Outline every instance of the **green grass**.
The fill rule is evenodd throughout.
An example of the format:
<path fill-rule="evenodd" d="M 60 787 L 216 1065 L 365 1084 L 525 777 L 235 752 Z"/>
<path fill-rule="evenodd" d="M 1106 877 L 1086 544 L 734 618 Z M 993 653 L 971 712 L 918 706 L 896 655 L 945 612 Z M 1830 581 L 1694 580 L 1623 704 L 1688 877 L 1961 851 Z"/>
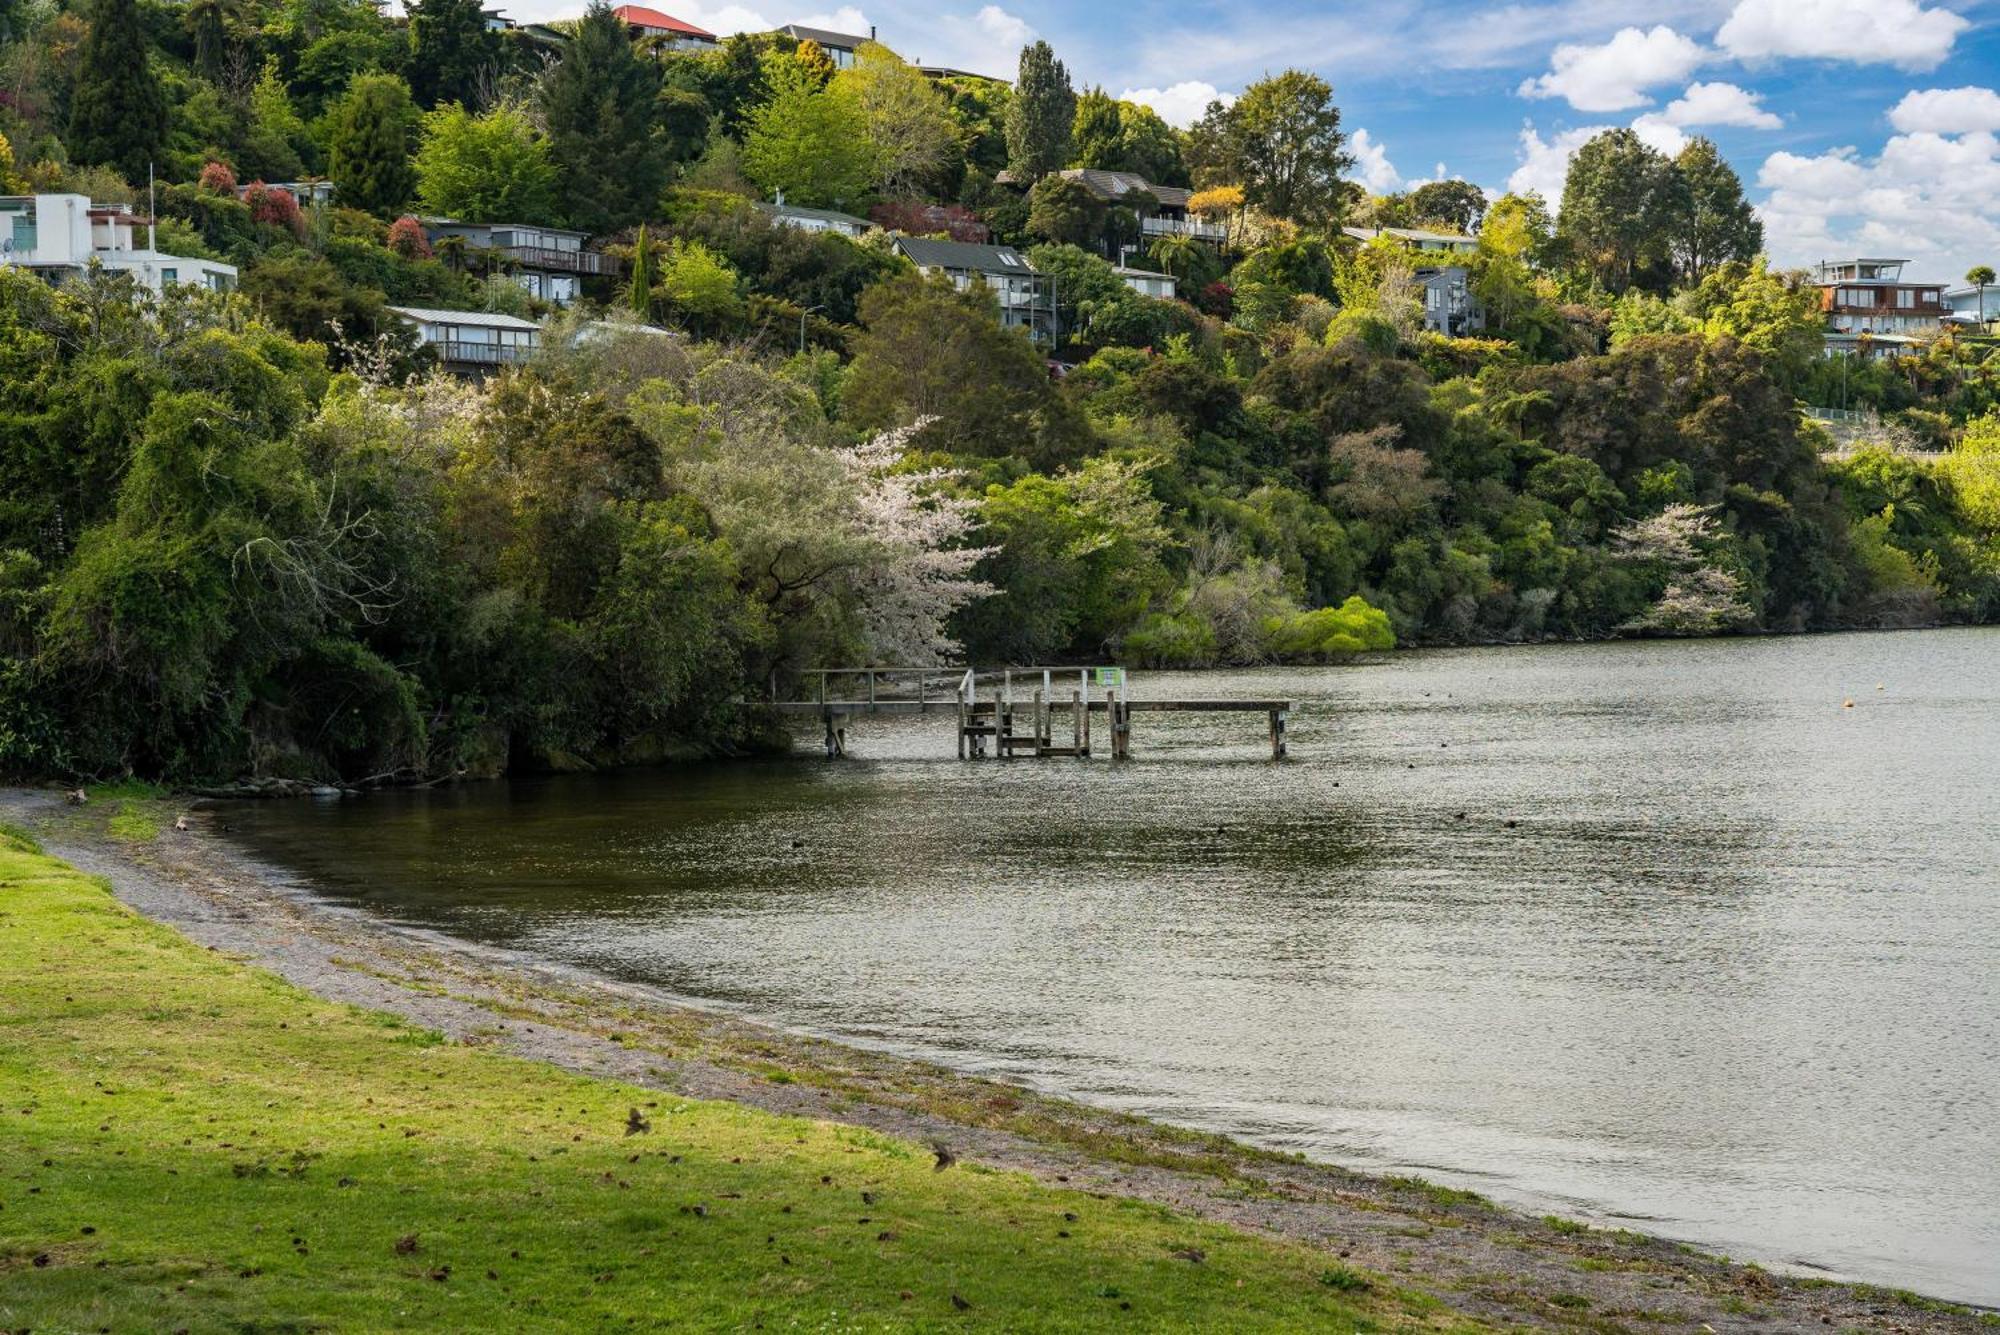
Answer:
<path fill-rule="evenodd" d="M 7 835 L 0 838 L 0 1329 L 623 1329 L 631 1326 L 1047 1329 L 1459 1329 L 1467 1323 L 1378 1278 L 1328 1266 L 1324 1253 L 1194 1221 L 1148 1205 L 1053 1189 L 1008 1172 L 935 1171 L 928 1149 L 869 1132 L 581 1078 L 307 995 L 130 914 L 101 885 Z M 633 1108 L 651 1129 L 627 1134 Z"/>

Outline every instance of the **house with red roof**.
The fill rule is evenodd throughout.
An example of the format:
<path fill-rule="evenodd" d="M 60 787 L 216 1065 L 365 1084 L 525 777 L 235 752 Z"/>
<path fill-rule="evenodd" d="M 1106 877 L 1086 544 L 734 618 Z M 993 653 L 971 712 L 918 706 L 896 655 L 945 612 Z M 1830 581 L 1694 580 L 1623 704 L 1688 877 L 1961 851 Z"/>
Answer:
<path fill-rule="evenodd" d="M 658 10 L 639 5 L 627 4 L 613 8 L 612 13 L 627 25 L 634 38 L 659 38 L 675 49 L 698 49 L 717 46 L 720 40 L 715 34 Z"/>

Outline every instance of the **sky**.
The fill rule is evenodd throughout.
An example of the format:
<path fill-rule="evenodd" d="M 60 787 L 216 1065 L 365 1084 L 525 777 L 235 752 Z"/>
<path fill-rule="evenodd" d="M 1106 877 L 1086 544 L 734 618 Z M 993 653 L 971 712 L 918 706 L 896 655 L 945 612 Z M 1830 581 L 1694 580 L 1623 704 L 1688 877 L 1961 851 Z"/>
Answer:
<path fill-rule="evenodd" d="M 800 23 L 877 36 L 908 59 L 1010 77 L 1022 44 L 1047 38 L 1076 82 L 1148 104 L 1181 127 L 1260 77 L 1297 65 L 1332 83 L 1361 182 L 1381 193 L 1440 177 L 1465 177 L 1489 191 L 1538 189 L 1556 207 L 1569 154 L 1601 129 L 1626 125 L 1669 153 L 1695 133 L 1713 139 L 1736 168 L 1764 220 L 1772 260 L 1786 267 L 1851 256 L 1908 258 L 1910 278 L 1955 283 L 1976 262 L 2000 266 L 2000 0 L 1468 0 L 1336 5 L 1289 0 L 1124 0 L 1119 6 L 1035 0 L 982 4 L 937 0 L 874 0 L 828 8 L 825 0 L 665 0 L 652 6 L 722 34 Z M 583 0 L 516 0 L 506 11 L 519 22 L 581 13 Z"/>

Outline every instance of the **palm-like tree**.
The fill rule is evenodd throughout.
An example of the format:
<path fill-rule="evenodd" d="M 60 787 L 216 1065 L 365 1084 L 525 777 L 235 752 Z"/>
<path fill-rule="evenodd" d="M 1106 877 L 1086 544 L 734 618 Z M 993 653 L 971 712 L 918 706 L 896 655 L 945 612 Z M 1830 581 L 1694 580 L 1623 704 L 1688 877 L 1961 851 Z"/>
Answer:
<path fill-rule="evenodd" d="M 1984 292 L 1987 287 L 1994 284 L 1996 276 L 1994 268 L 1990 265 L 1980 264 L 1970 269 L 1965 276 L 1966 281 L 1974 286 L 1978 293 L 1978 319 L 1983 324 L 1987 318 Z"/>

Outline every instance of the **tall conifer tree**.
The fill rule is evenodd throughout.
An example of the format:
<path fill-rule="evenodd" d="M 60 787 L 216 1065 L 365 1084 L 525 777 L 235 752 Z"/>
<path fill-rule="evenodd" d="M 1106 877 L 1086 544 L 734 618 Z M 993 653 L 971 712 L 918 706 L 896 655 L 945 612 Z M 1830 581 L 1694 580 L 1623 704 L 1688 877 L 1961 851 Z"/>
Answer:
<path fill-rule="evenodd" d="M 601 234 L 640 220 L 652 211 L 666 182 L 666 148 L 652 121 L 659 82 L 656 71 L 635 54 L 624 23 L 600 0 L 593 0 L 561 59 L 543 82 L 542 109 L 555 160 L 562 174 L 563 205 L 572 226 Z"/>
<path fill-rule="evenodd" d="M 1006 112 L 1005 131 L 1010 169 L 1018 185 L 1029 186 L 1044 176 L 1067 167 L 1070 156 L 1077 101 L 1067 70 L 1046 41 L 1038 41 L 1022 49 L 1015 92 Z"/>
<path fill-rule="evenodd" d="M 158 158 L 165 141 L 169 108 L 162 86 L 148 64 L 146 34 L 134 0 L 94 0 L 89 13 L 89 31 L 78 54 L 66 145 L 72 162 L 111 166 L 135 185 L 147 181 L 149 165 Z"/>

